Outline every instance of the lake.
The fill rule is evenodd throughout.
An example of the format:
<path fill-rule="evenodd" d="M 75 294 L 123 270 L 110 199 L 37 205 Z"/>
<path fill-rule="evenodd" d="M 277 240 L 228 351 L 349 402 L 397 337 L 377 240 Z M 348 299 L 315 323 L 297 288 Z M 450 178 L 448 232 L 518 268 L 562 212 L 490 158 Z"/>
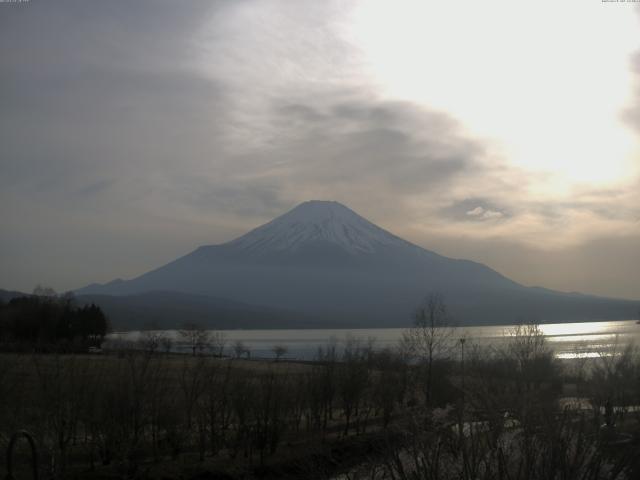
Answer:
<path fill-rule="evenodd" d="M 367 329 L 316 329 L 250 330 L 221 330 L 226 340 L 226 353 L 231 356 L 233 344 L 239 340 L 250 350 L 252 358 L 274 358 L 272 349 L 276 344 L 287 348 L 286 358 L 309 360 L 313 359 L 319 347 L 335 343 L 339 350 L 348 338 L 354 338 L 364 342 L 373 341 L 375 349 L 391 348 L 396 347 L 406 329 L 398 328 L 371 328 Z M 603 354 L 612 356 L 631 343 L 640 344 L 640 326 L 635 320 L 618 321 L 550 324 L 539 325 L 556 356 L 561 359 L 590 358 Z M 454 338 L 468 338 L 467 345 L 477 344 L 482 346 L 503 344 L 515 326 L 502 325 L 490 326 L 457 327 L 453 334 Z M 107 339 L 107 345 L 122 342 L 134 342 L 140 338 L 141 331 L 111 333 Z M 187 351 L 186 345 L 181 344 L 179 332 L 175 330 L 166 330 L 166 334 L 175 340 L 175 351 Z"/>

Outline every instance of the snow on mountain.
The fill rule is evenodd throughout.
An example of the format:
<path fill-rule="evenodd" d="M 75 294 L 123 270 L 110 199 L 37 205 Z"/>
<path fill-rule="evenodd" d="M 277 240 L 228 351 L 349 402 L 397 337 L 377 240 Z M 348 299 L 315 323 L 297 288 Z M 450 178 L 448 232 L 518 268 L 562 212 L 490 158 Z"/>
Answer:
<path fill-rule="evenodd" d="M 351 253 L 374 253 L 382 247 L 394 246 L 403 247 L 411 245 L 405 241 L 368 221 L 340 203 L 332 201 L 319 201 L 315 200 L 302 203 L 287 213 L 271 221 L 228 243 L 229 247 L 251 252 L 262 251 L 297 251 L 301 246 L 311 243 L 325 243 L 333 245 Z"/>
<path fill-rule="evenodd" d="M 461 323 L 511 323 L 524 320 L 557 321 L 630 318 L 637 307 L 635 303 L 524 287 L 484 265 L 472 261 L 447 258 L 408 242 L 375 225 L 338 202 L 309 201 L 236 239 L 220 245 L 203 246 L 180 258 L 131 280 L 91 286 L 78 290 L 79 294 L 131 295 L 154 291 L 168 291 L 215 297 L 278 309 L 284 309 L 352 326 L 396 326 L 408 324 L 416 307 L 427 294 L 436 291 L 443 294 L 453 316 Z"/>

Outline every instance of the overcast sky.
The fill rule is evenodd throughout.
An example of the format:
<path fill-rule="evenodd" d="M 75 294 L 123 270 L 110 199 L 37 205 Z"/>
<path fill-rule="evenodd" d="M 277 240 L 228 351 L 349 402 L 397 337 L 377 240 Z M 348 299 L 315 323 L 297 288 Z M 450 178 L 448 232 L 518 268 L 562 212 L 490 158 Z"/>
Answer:
<path fill-rule="evenodd" d="M 0 3 L 0 288 L 31 291 L 38 282 L 64 290 L 121 277 L 131 278 L 206 244 L 223 243 L 309 199 L 336 199 L 381 226 L 421 246 L 448 256 L 477 260 L 522 283 L 564 290 L 640 299 L 640 10 L 631 4 L 596 0 L 534 1 L 270 1 L 74 1 L 32 0 L 21 3 Z"/>

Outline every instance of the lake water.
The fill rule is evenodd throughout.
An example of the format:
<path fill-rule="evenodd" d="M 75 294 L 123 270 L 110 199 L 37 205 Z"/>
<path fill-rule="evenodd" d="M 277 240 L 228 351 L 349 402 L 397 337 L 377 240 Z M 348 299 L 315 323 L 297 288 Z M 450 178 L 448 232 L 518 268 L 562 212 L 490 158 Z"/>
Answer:
<path fill-rule="evenodd" d="M 226 340 L 226 353 L 231 356 L 234 343 L 240 341 L 250 350 L 252 358 L 274 358 L 272 349 L 276 344 L 287 348 L 286 358 L 312 360 L 319 348 L 334 343 L 339 350 L 350 337 L 365 342 L 372 341 L 375 349 L 392 348 L 396 347 L 406 329 L 394 328 L 373 328 L 371 329 L 315 329 L 275 330 L 221 330 Z M 631 343 L 640 345 L 640 326 L 635 320 L 619 321 L 549 324 L 539 325 L 556 356 L 561 359 L 586 358 L 615 354 Z M 483 346 L 504 344 L 515 326 L 491 326 L 457 327 L 452 338 L 467 338 L 467 345 L 477 344 Z M 112 333 L 108 337 L 107 345 L 122 342 L 134 342 L 140 338 L 141 332 Z M 176 351 L 187 351 L 187 346 L 181 343 L 181 338 L 177 330 L 169 330 L 165 333 L 174 339 Z"/>

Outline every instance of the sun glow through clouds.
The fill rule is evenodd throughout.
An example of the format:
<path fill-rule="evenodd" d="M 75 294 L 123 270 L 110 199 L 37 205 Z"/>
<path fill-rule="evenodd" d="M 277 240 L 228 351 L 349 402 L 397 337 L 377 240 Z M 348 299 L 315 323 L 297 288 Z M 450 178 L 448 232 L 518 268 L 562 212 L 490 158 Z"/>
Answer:
<path fill-rule="evenodd" d="M 608 4 L 599 1 L 527 2 L 488 1 L 443 3 L 408 0 L 403 2 L 361 2 L 354 14 L 349 40 L 361 49 L 372 77 L 385 95 L 418 103 L 451 114 L 472 134 L 496 142 L 500 156 L 513 165 L 526 170 L 551 174 L 539 188 L 542 193 L 561 193 L 580 183 L 603 185 L 623 182 L 638 173 L 633 161 L 638 148 L 633 132 L 624 125 L 620 115 L 632 96 L 632 73 L 630 69 L 630 55 L 640 47 L 636 15 L 631 6 Z"/>

